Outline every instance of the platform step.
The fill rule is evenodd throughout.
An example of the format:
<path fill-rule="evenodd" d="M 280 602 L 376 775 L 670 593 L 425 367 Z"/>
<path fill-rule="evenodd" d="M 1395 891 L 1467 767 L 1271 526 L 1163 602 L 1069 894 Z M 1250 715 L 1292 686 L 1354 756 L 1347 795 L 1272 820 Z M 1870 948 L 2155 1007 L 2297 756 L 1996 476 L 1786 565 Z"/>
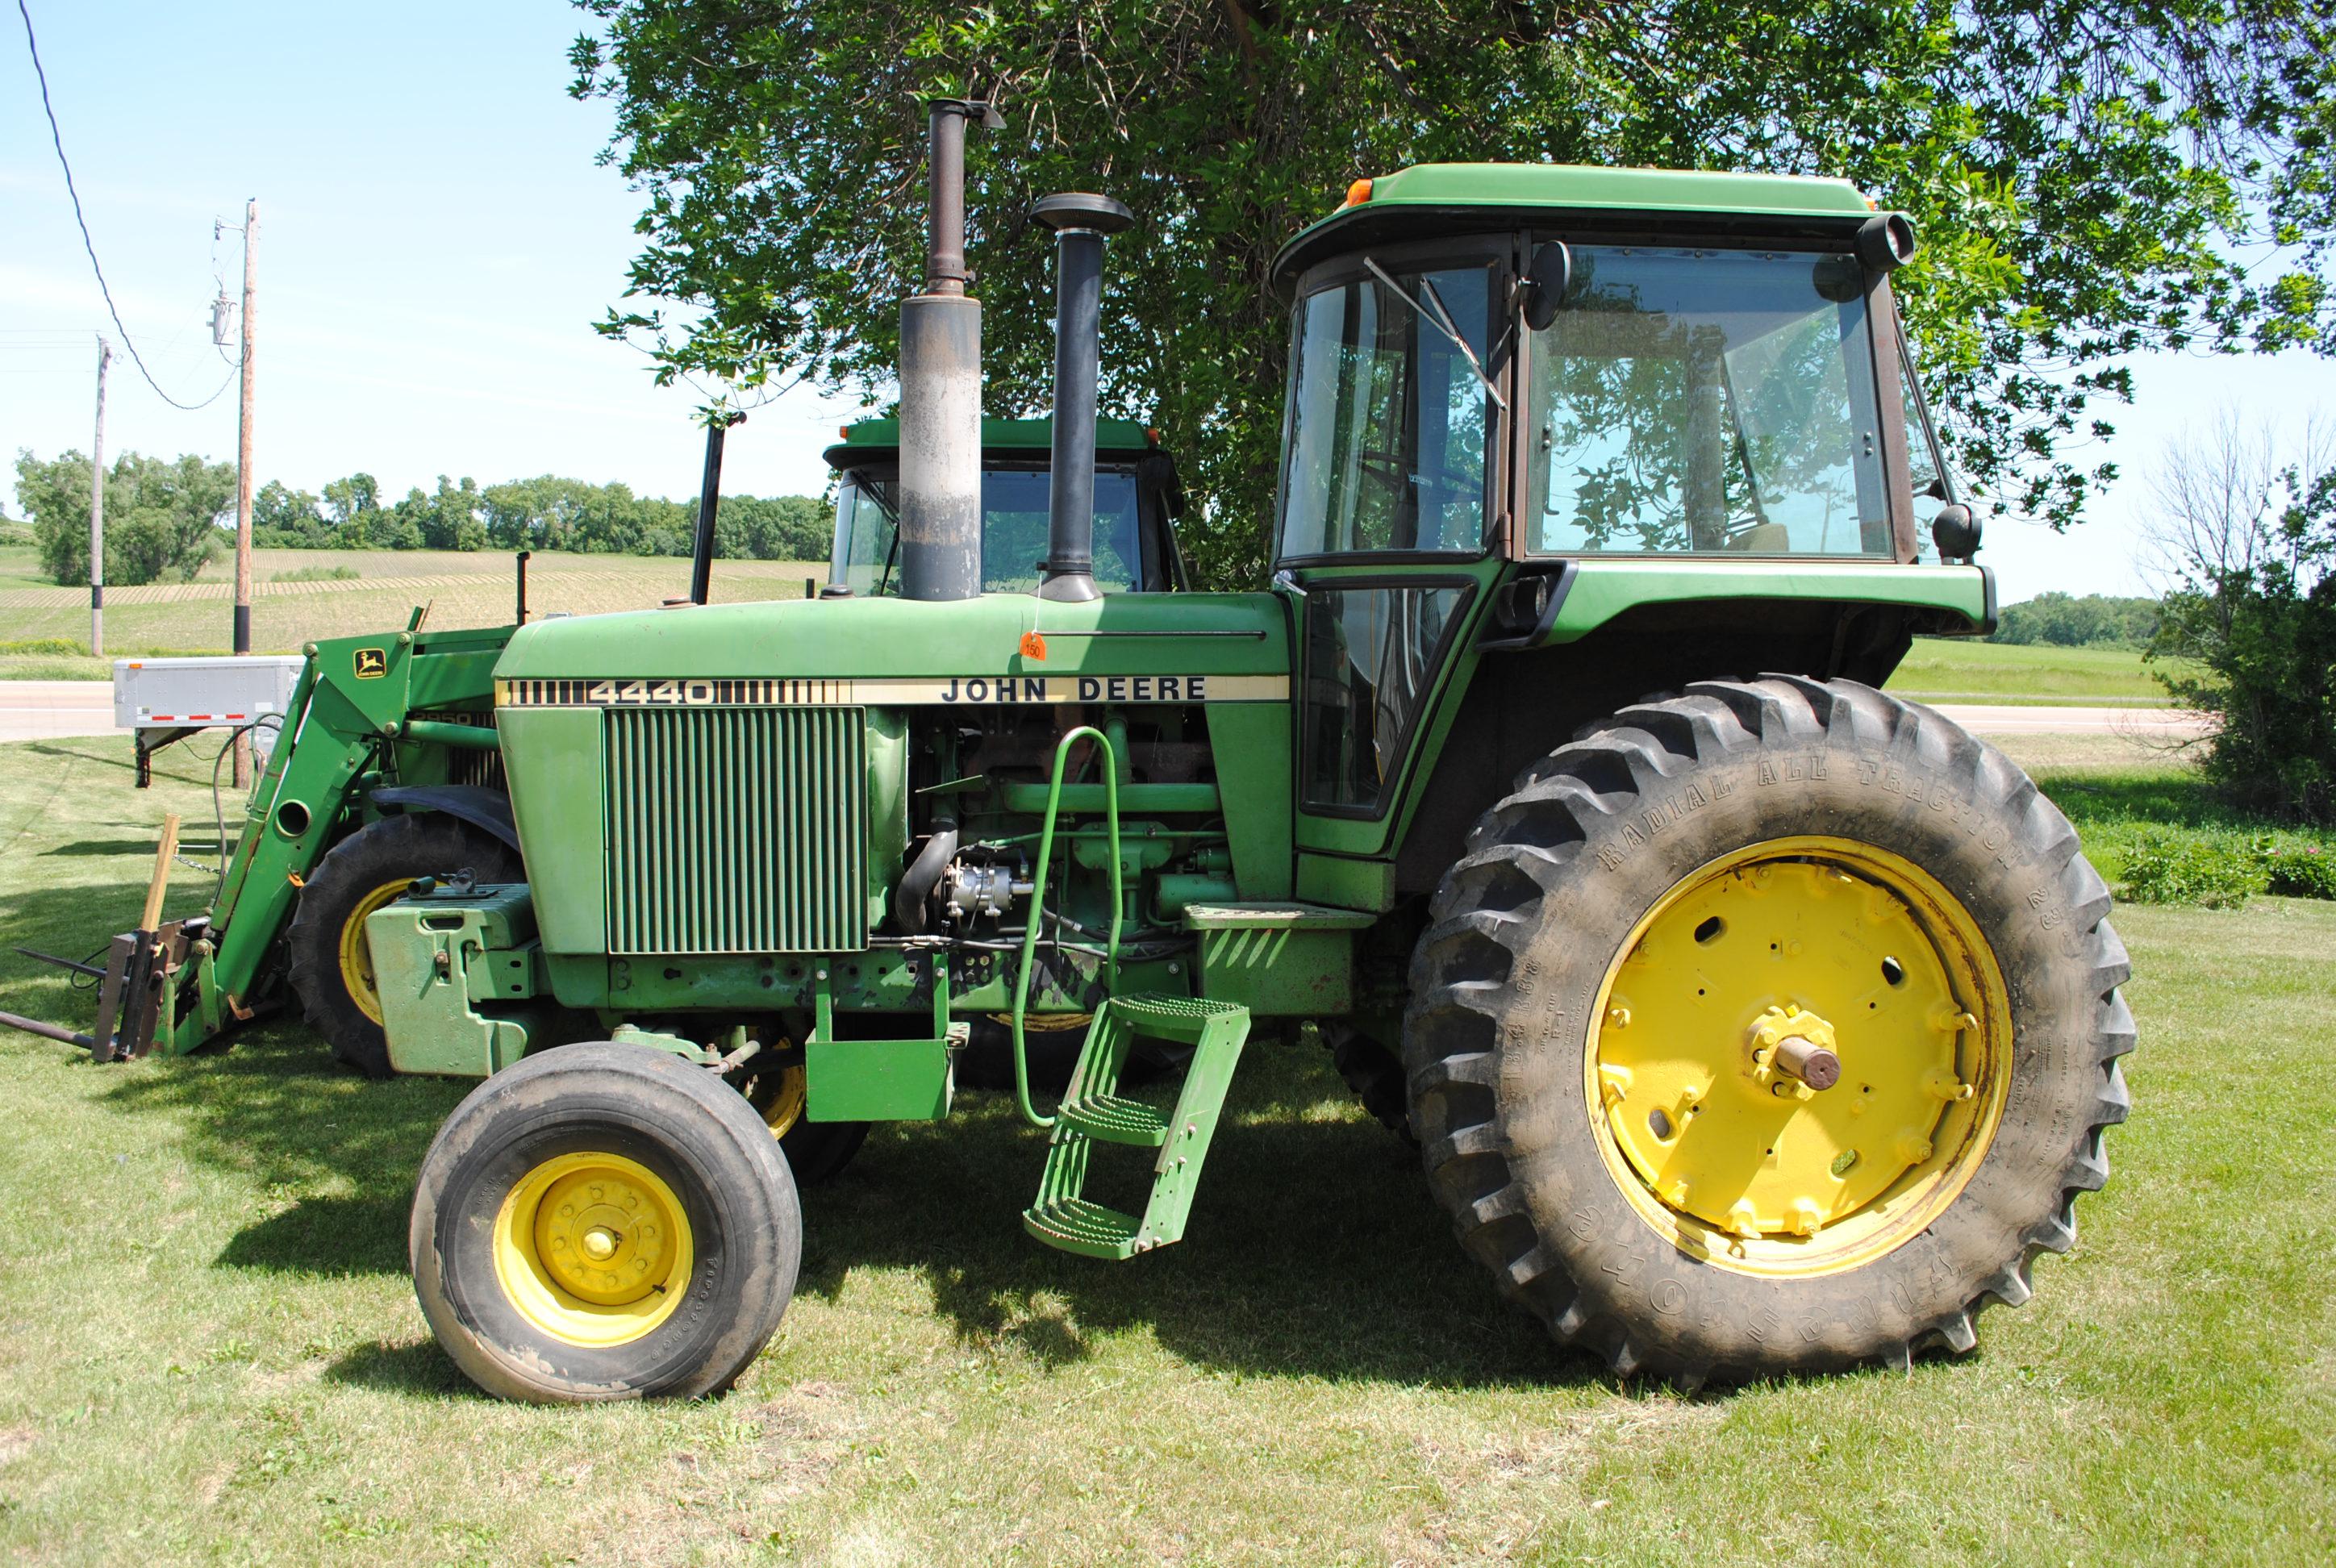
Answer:
<path fill-rule="evenodd" d="M 1158 995 L 1136 995 L 1111 999 L 1119 1019 L 1139 1035 L 1185 1044 L 1196 1044 L 1210 1025 L 1239 1017 L 1245 1033 L 1248 1009 L 1237 1004 L 1197 998 Z"/>
<path fill-rule="evenodd" d="M 1068 1197 L 1027 1210 L 1023 1216 L 1025 1227 L 1034 1237 L 1059 1250 L 1098 1258 L 1124 1260 L 1143 1250 L 1138 1241 L 1143 1223 L 1138 1218 L 1083 1198 Z"/>
<path fill-rule="evenodd" d="M 1057 1125 L 1097 1140 L 1134 1146 L 1159 1147 L 1167 1141 L 1170 1125 L 1165 1113 L 1144 1102 L 1109 1095 L 1095 1095 L 1083 1099 L 1066 1101 L 1056 1110 Z"/>
<path fill-rule="evenodd" d="M 1025 1214 L 1025 1228 L 1039 1240 L 1062 1250 L 1098 1258 L 1123 1259 L 1182 1239 L 1193 1193 L 1249 1025 L 1248 1010 L 1238 1005 L 1176 996 L 1141 995 L 1109 998 L 1097 1008 L 1055 1119 L 1037 1201 Z M 1144 1214 L 1135 1218 L 1084 1198 L 1090 1156 L 1099 1143 L 1159 1148 Z M 1173 1110 L 1168 1113 L 1116 1093 L 1133 1046 L 1140 1037 L 1191 1046 L 1192 1053 Z"/>

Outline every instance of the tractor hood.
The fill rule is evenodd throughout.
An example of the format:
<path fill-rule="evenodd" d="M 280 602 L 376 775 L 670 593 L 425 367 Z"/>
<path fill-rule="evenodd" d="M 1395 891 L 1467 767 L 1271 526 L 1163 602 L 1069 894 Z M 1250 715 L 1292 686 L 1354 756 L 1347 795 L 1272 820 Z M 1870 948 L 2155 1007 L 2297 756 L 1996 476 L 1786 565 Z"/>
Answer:
<path fill-rule="evenodd" d="M 495 668 L 498 706 L 692 706 L 798 701 L 870 704 L 981 701 L 1278 700 L 1286 695 L 1289 661 L 1285 613 L 1271 594 L 1118 594 L 1079 603 L 1046 602 L 1027 594 L 1002 593 L 940 603 L 881 598 L 743 603 L 560 618 L 517 630 Z M 831 689 L 794 694 L 734 688 L 738 681 L 828 682 Z M 1082 689 L 1081 677 L 1144 683 L 1141 696 L 1129 684 Z M 1218 676 L 1251 677 L 1238 683 L 1210 681 Z"/>

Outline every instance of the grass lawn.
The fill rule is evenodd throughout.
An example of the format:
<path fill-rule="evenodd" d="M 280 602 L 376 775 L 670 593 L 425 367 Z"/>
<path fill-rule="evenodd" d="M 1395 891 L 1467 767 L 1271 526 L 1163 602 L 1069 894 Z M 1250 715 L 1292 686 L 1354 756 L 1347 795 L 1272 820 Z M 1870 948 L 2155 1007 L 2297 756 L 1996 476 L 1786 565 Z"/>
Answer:
<path fill-rule="evenodd" d="M 1999 644 L 1963 639 L 1917 638 L 1910 653 L 1886 685 L 1893 693 L 1932 703 L 2020 704 L 2032 703 L 2089 706 L 2163 706 L 2170 700 L 2162 687 L 2138 653 L 2130 650 Z"/>
<path fill-rule="evenodd" d="M 2079 1205 L 2080 1250 L 2042 1261 L 2029 1306 L 1988 1313 L 1970 1360 L 1690 1398 L 1615 1387 L 1510 1311 L 1452 1242 L 1406 1150 L 1356 1111 L 1319 1051 L 1261 1046 L 1243 1066 L 1185 1244 L 1123 1266 L 1068 1259 L 1027 1241 L 1015 1218 L 1037 1183 L 1041 1144 L 995 1096 L 967 1096 L 951 1124 L 880 1130 L 854 1166 L 808 1201 L 803 1284 L 777 1339 L 730 1398 L 697 1405 L 536 1410 L 475 1397 L 430 1342 L 404 1272 L 406 1199 L 421 1150 L 466 1085 L 347 1077 L 297 1023 L 262 1025 L 212 1057 L 101 1067 L 34 1037 L 0 1034 L 0 1090 L 10 1121 L 0 1173 L 0 1555 L 47 1562 L 919 1563 L 1974 1562 L 2327 1561 L 2336 1499 L 2335 1103 L 2320 1092 L 2336 973 L 2336 905 L 2264 899 L 2236 913 L 2128 908 L 2117 922 L 2135 956 L 2134 1121 L 2111 1135 L 2112 1185 Z M 159 813 L 182 811 L 194 859 L 211 859 L 203 755 L 161 753 L 153 792 L 132 791 L 127 742 L 107 739 L 0 746 L 0 936 L 76 956 L 134 919 Z M 2052 781 L 2104 833 L 2133 809 L 2195 809 L 2180 779 L 2095 772 Z M 13 955 L 0 960 L 0 1008 L 86 1022 L 90 1002 Z M 203 879 L 180 872 L 172 907 L 200 902 Z"/>

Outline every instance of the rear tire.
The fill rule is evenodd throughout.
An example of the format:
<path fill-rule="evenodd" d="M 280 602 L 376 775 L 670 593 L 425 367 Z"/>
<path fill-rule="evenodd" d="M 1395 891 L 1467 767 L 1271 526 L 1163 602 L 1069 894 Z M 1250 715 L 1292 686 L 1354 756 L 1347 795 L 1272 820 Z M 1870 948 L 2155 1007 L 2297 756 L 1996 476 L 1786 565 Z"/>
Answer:
<path fill-rule="evenodd" d="M 523 876 L 518 852 L 492 835 L 453 816 L 429 812 L 382 818 L 346 836 L 324 856 L 307 881 L 287 935 L 290 985 L 300 999 L 306 1018 L 330 1044 L 337 1060 L 376 1080 L 394 1076 L 363 930 L 364 918 L 401 894 L 414 879 L 470 870 L 480 882 L 511 881 Z"/>
<path fill-rule="evenodd" d="M 774 1333 L 794 1289 L 801 1252 L 800 1204 L 777 1141 L 741 1095 L 706 1069 L 647 1047 L 590 1042 L 534 1055 L 482 1082 L 450 1115 L 423 1159 L 412 1213 L 409 1251 L 418 1300 L 440 1344 L 466 1376 L 491 1395 L 542 1404 L 701 1396 L 727 1389 Z"/>
<path fill-rule="evenodd" d="M 2117 1060 L 2135 1042 L 2118 988 L 2130 968 L 2107 918 L 2111 901 L 2065 819 L 2010 761 L 1936 713 L 1851 683 L 1772 677 L 1691 687 L 1681 697 L 1630 707 L 1530 769 L 1471 832 L 1469 852 L 1445 879 L 1415 958 L 1405 1045 L 1413 1117 L 1430 1181 L 1467 1248 L 1560 1341 L 1601 1357 L 1615 1374 L 1654 1373 L 1686 1387 L 1971 1349 L 1980 1308 L 2027 1300 L 2033 1258 L 2074 1245 L 2073 1199 L 2107 1180 L 2102 1135 L 2129 1107 Z M 1760 1022 L 1788 1008 L 1839 1019 L 1838 1081 L 1777 1074 Z"/>

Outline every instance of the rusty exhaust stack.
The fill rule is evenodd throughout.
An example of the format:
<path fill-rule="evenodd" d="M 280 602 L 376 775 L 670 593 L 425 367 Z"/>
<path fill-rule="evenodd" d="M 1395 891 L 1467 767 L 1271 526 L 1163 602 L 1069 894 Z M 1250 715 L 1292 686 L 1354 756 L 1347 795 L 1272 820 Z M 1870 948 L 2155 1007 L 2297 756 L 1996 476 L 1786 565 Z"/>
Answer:
<path fill-rule="evenodd" d="M 964 152 L 968 120 L 978 118 L 988 129 L 1003 125 L 993 106 L 986 102 L 936 98 L 930 102 L 930 177 L 928 258 L 923 292 L 904 300 L 900 307 L 900 548 L 902 594 L 911 599 L 949 600 L 974 598 L 980 592 L 980 305 L 966 292 Z"/>

